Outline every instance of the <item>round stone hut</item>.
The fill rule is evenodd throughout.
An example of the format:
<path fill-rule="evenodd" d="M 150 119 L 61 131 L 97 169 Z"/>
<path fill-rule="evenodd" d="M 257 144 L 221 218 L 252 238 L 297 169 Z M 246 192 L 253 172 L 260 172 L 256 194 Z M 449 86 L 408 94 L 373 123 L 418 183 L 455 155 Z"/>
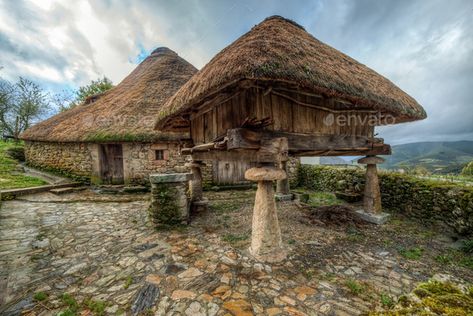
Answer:
<path fill-rule="evenodd" d="M 29 128 L 20 136 L 25 142 L 26 160 L 30 165 L 49 169 L 54 169 L 71 174 L 88 178 L 95 184 L 131 184 L 147 182 L 150 172 L 174 172 L 177 166 L 184 167 L 184 158 L 178 150 L 190 141 L 188 132 L 184 130 L 173 132 L 159 132 L 154 129 L 155 118 L 161 110 L 163 103 L 198 71 L 195 67 L 168 48 L 162 47 L 156 49 L 142 62 L 119 84 L 105 93 L 91 97 L 82 104 L 54 116 Z"/>
<path fill-rule="evenodd" d="M 390 146 L 384 143 L 383 139 L 375 137 L 375 126 L 413 121 L 426 118 L 426 114 L 422 107 L 412 98 L 387 79 L 369 68 L 335 49 L 319 41 L 294 22 L 279 16 L 274 16 L 266 19 L 220 52 L 169 99 L 158 114 L 157 128 L 167 132 L 189 127 L 194 146 L 183 151 L 190 154 L 196 167 L 201 160 L 214 159 L 242 161 L 256 166 L 246 171 L 247 179 L 258 182 L 253 219 L 251 253 L 261 260 L 279 260 L 284 255 L 275 207 L 272 181 L 278 181 L 278 190 L 285 194 L 288 190 L 285 167 L 288 156 L 367 156 L 359 163 L 366 163 L 368 167 L 365 195 L 365 208 L 362 212 L 368 220 L 382 222 L 379 190 L 375 165 L 383 160 L 375 155 L 390 155 Z"/>

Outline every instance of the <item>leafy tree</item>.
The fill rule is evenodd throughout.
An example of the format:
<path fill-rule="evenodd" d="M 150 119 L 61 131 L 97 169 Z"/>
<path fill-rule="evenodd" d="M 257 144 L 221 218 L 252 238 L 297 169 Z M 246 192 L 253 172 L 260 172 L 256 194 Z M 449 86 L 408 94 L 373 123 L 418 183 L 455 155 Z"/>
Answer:
<path fill-rule="evenodd" d="M 104 77 L 96 80 L 92 80 L 91 83 L 85 86 L 81 86 L 77 92 L 76 93 L 76 97 L 75 104 L 79 104 L 85 101 L 87 97 L 101 93 L 105 92 L 113 87 L 113 84 L 111 80 L 106 77 Z"/>
<path fill-rule="evenodd" d="M 0 80 L 0 126 L 4 134 L 8 134 L 16 139 L 25 130 L 36 120 L 40 119 L 46 112 L 49 107 L 49 103 L 45 91 L 37 84 L 30 80 L 20 77 L 16 84 L 12 84 L 4 80 Z"/>
<path fill-rule="evenodd" d="M 88 97 L 105 92 L 113 87 L 112 81 L 106 77 L 96 79 L 92 80 L 90 84 L 80 87 L 75 93 L 75 97 L 71 97 L 68 91 L 64 91 L 61 93 L 54 95 L 52 102 L 58 107 L 61 112 L 68 109 L 72 108 L 78 105 L 83 103 Z"/>
<path fill-rule="evenodd" d="M 466 165 L 462 170 L 461 175 L 466 176 L 471 176 L 469 177 L 473 176 L 473 161 L 472 161 Z"/>

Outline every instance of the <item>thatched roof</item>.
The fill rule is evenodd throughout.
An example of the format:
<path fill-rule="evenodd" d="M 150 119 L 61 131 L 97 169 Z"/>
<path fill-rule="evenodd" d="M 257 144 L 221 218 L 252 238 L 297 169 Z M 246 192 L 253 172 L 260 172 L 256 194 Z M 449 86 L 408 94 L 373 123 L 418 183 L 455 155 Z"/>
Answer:
<path fill-rule="evenodd" d="M 294 22 L 278 16 L 273 16 L 264 20 L 219 53 L 170 98 L 158 116 L 157 129 L 172 126 L 173 118 L 184 115 L 211 96 L 218 94 L 223 89 L 228 89 L 244 80 L 251 80 L 277 82 L 305 91 L 350 102 L 355 110 L 362 107 L 394 115 L 399 123 L 426 118 L 426 114 L 422 107 L 412 98 L 387 79 L 369 68 L 335 49 L 319 41 Z"/>
<path fill-rule="evenodd" d="M 21 139 L 30 140 L 60 142 L 73 142 L 134 141 L 172 140 L 190 136 L 173 133 L 164 133 L 154 130 L 155 119 L 165 101 L 177 91 L 191 76 L 197 72 L 196 68 L 180 57 L 172 50 L 163 47 L 157 49 L 141 63 L 117 86 L 102 94 L 88 98 L 84 103 L 50 118 L 31 127 L 21 135 Z"/>

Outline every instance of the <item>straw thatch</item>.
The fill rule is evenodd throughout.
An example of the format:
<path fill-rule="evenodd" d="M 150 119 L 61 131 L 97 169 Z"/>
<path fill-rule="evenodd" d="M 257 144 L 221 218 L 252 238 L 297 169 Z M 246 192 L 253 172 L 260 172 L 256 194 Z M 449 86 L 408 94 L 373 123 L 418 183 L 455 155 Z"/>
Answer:
<path fill-rule="evenodd" d="M 412 98 L 387 79 L 352 58 L 319 41 L 294 22 L 278 16 L 274 16 L 266 19 L 219 53 L 172 97 L 168 101 L 158 116 L 157 128 L 172 126 L 173 118 L 184 115 L 211 96 L 218 94 L 223 89 L 228 89 L 244 80 L 270 81 L 285 84 L 289 87 L 343 100 L 353 103 L 353 109 L 364 107 L 393 115 L 397 118 L 396 123 L 426 118 L 426 114 L 422 107 Z"/>
<path fill-rule="evenodd" d="M 31 127 L 21 135 L 21 139 L 38 141 L 69 142 L 137 141 L 172 140 L 190 136 L 176 133 L 162 133 L 154 130 L 154 121 L 166 100 L 171 96 L 198 70 L 170 49 L 162 47 L 157 49 L 147 58 L 117 86 L 102 94 L 90 97 L 82 104 L 52 117 Z"/>

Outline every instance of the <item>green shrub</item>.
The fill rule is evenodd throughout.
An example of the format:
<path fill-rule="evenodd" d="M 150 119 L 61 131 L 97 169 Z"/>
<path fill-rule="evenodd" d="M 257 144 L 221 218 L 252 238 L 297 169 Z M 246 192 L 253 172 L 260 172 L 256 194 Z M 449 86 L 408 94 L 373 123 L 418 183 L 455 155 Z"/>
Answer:
<path fill-rule="evenodd" d="M 6 154 L 13 159 L 23 162 L 25 161 L 25 154 L 24 147 L 22 146 L 13 146 L 15 147 L 11 147 L 6 150 Z"/>

